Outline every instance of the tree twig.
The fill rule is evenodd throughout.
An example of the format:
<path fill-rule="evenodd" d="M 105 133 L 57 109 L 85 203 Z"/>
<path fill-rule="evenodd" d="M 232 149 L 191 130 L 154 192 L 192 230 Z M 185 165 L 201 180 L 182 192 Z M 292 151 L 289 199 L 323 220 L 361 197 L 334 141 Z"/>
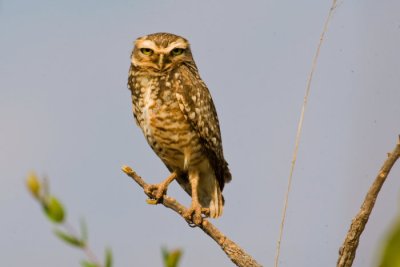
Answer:
<path fill-rule="evenodd" d="M 233 263 L 240 267 L 263 267 L 258 263 L 254 259 L 235 243 L 222 233 L 211 223 L 207 220 L 203 218 L 202 224 L 198 227 L 214 240 L 221 248 L 226 254 Z M 187 209 L 175 199 L 166 195 L 164 195 L 160 204 L 164 205 L 166 207 L 171 209 L 180 215 L 184 219 L 183 215 Z M 136 182 L 140 187 L 144 188 L 148 184 L 128 166 L 123 166 L 122 170 Z M 192 222 L 186 221 L 190 224 Z"/>
<path fill-rule="evenodd" d="M 367 223 L 373 208 L 379 192 L 389 173 L 392 167 L 400 156 L 400 135 L 395 148 L 391 153 L 388 153 L 388 157 L 385 161 L 380 170 L 375 180 L 371 186 L 360 209 L 359 213 L 353 219 L 349 230 L 344 241 L 344 242 L 339 251 L 339 257 L 337 263 L 337 267 L 351 267 L 354 259 L 359 242 L 360 237 Z"/>
<path fill-rule="evenodd" d="M 84 253 L 90 261 L 91 263 L 96 264 L 97 267 L 103 267 L 103 266 L 97 258 L 95 254 L 92 250 L 87 241 L 85 239 L 84 246 L 81 247 Z M 85 238 L 80 238 L 77 230 L 68 222 L 64 222 L 63 226 L 69 235 L 76 238 L 78 240 L 82 239 L 83 240 Z"/>

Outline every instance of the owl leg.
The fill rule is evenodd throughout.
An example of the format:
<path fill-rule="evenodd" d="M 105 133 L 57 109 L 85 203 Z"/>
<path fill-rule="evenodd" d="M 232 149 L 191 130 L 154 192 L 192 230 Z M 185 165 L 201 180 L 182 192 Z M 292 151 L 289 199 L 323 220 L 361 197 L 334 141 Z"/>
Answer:
<path fill-rule="evenodd" d="M 202 207 L 200 203 L 199 204 L 198 193 L 198 184 L 200 176 L 199 177 L 199 173 L 196 169 L 196 171 L 189 171 L 189 180 L 191 185 L 192 195 L 191 193 L 192 199 L 191 207 L 183 214 L 183 215 L 186 220 L 190 220 L 191 221 L 196 225 L 200 225 L 202 222 Z"/>
<path fill-rule="evenodd" d="M 162 182 L 158 184 L 146 185 L 144 188 L 145 193 L 150 197 L 147 201 L 150 204 L 155 204 L 159 203 L 163 196 L 167 191 L 167 189 L 169 185 L 177 176 L 178 175 L 174 172 L 169 176 Z"/>

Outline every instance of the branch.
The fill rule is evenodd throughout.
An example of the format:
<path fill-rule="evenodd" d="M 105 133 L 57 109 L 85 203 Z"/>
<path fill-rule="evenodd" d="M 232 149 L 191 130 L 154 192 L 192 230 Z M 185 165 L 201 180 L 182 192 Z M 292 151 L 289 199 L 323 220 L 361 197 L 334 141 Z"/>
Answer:
<path fill-rule="evenodd" d="M 258 263 L 254 259 L 235 243 L 222 233 L 211 223 L 207 220 L 203 218 L 202 224 L 198 227 L 209 236 L 217 243 L 230 259 L 233 263 L 240 267 L 263 267 Z M 177 213 L 190 224 L 192 223 L 186 220 L 183 216 L 186 210 L 184 206 L 174 199 L 166 195 L 164 195 L 160 204 L 164 205 L 166 207 L 171 209 Z M 123 166 L 122 170 L 136 182 L 140 187 L 144 188 L 148 184 L 128 166 Z"/>
<path fill-rule="evenodd" d="M 339 256 L 337 264 L 337 267 L 351 267 L 354 259 L 359 242 L 360 237 L 367 223 L 373 208 L 379 192 L 389 173 L 392 167 L 400 156 L 400 135 L 399 139 L 394 150 L 390 153 L 388 153 L 388 157 L 385 161 L 380 170 L 375 180 L 371 186 L 361 207 L 359 212 L 352 221 L 350 228 L 347 234 L 344 242 L 339 251 Z"/>

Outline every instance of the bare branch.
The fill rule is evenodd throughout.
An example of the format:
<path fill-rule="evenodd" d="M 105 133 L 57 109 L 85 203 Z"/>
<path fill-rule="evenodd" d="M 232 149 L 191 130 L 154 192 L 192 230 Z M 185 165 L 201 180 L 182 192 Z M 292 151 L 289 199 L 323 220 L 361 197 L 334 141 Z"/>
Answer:
<path fill-rule="evenodd" d="M 371 186 L 361 207 L 359 212 L 352 221 L 350 228 L 347 234 L 344 242 L 339 251 L 339 256 L 337 264 L 337 267 L 351 267 L 354 259 L 359 242 L 360 237 L 367 223 L 373 208 L 379 192 L 389 173 L 392 167 L 400 156 L 400 135 L 399 139 L 394 150 L 390 153 L 388 153 L 388 157 L 385 161 L 380 170 L 375 180 Z"/>
<path fill-rule="evenodd" d="M 258 263 L 248 254 L 241 248 L 235 243 L 222 233 L 211 223 L 207 220 L 203 218 L 203 223 L 198 227 L 209 236 L 217 243 L 230 259 L 233 263 L 240 267 L 259 267 L 263 266 Z M 164 205 L 166 207 L 171 209 L 180 215 L 184 219 L 183 215 L 187 209 L 185 207 L 173 198 L 166 195 L 164 195 L 160 204 Z M 128 166 L 123 166 L 122 170 L 136 182 L 140 187 L 144 188 L 148 184 Z M 190 224 L 192 222 L 185 220 Z"/>

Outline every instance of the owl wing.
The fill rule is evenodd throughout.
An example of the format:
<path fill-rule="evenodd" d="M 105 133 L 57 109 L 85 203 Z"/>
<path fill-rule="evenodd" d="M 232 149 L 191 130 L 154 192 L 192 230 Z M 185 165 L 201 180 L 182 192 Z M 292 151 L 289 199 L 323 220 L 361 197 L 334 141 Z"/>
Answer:
<path fill-rule="evenodd" d="M 180 109 L 184 113 L 185 117 L 190 123 L 199 136 L 211 164 L 214 170 L 222 192 L 225 182 L 231 181 L 231 176 L 227 163 L 224 158 L 223 153 L 222 143 L 219 123 L 216 110 L 210 93 L 207 87 L 200 77 L 195 67 L 185 66 L 185 65 L 176 72 L 175 76 L 178 84 L 176 86 L 177 90 L 176 93 Z"/>

